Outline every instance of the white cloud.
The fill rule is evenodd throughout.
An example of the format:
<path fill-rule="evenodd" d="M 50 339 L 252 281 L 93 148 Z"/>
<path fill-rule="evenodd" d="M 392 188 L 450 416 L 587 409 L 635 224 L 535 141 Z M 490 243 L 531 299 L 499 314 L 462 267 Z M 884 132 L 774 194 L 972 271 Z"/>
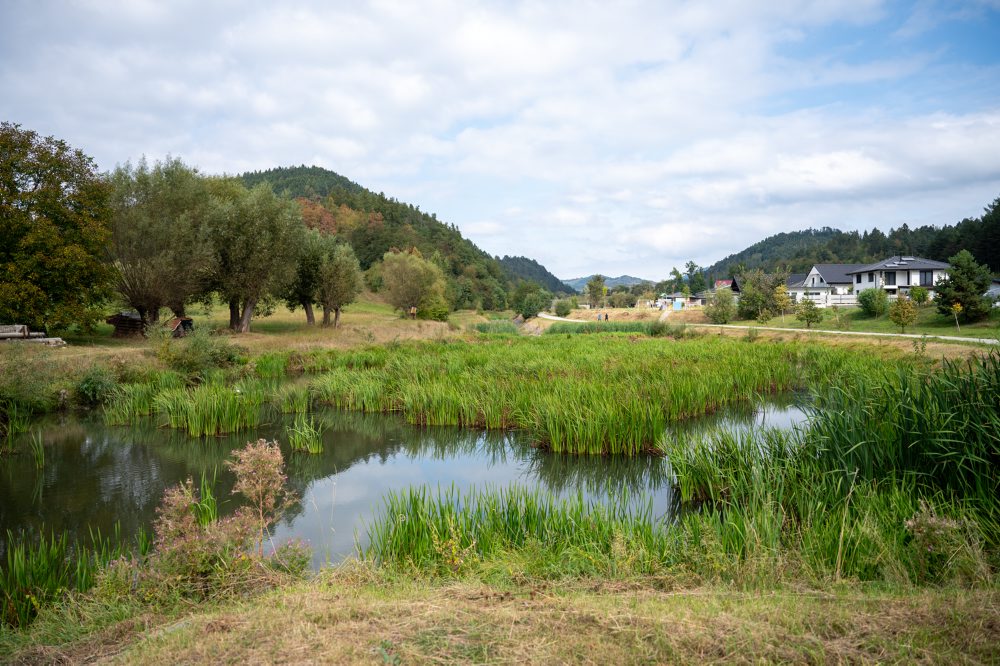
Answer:
<path fill-rule="evenodd" d="M 939 15 L 952 22 L 998 20 L 985 2 L 958 11 L 932 2 L 900 10 L 879 0 L 778 0 L 768 3 L 639 2 L 627 7 L 597 3 L 377 2 L 354 6 L 307 2 L 277 5 L 265 2 L 196 4 L 178 3 L 8 3 L 0 12 L 0 117 L 64 139 L 94 156 L 103 168 L 141 156 L 177 155 L 211 173 L 302 163 L 318 163 L 374 189 L 412 202 L 461 228 L 492 254 L 527 254 L 561 275 L 626 272 L 659 278 L 689 257 L 706 264 L 774 232 L 827 224 L 844 228 L 897 224 L 910 218 L 943 224 L 977 212 L 996 196 L 1000 177 L 1000 91 L 993 84 L 999 63 L 956 62 L 947 42 L 925 41 Z M 907 45 L 890 58 L 869 36 L 879 28 Z M 829 48 L 811 48 L 829 29 L 844 35 Z M 900 103 L 920 99 L 921 108 Z"/>

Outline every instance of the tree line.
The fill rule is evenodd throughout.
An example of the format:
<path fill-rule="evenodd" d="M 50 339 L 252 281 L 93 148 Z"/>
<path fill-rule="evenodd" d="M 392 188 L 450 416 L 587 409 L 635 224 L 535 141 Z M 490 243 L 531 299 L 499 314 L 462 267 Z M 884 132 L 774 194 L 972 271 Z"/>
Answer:
<path fill-rule="evenodd" d="M 207 176 L 176 158 L 117 166 L 110 174 L 99 173 L 92 159 L 64 142 L 5 122 L 0 129 L 0 321 L 26 323 L 35 328 L 89 327 L 116 303 L 135 310 L 146 325 L 156 324 L 163 309 L 182 317 L 191 304 L 221 301 L 229 306 L 231 329 L 246 333 L 254 317 L 270 313 L 280 303 L 303 310 L 309 324 L 315 323 L 314 306 L 323 310 L 323 325 L 338 325 L 342 309 L 354 300 L 366 284 L 403 312 L 443 320 L 456 304 L 468 304 L 461 277 L 472 279 L 481 273 L 476 266 L 465 266 L 455 280 L 453 261 L 434 248 L 428 257 L 402 233 L 375 258 L 371 243 L 362 243 L 363 261 L 354 242 L 369 237 L 385 216 L 381 211 L 352 211 L 365 220 L 354 229 L 318 224 L 314 201 L 294 199 L 263 181 L 249 184 L 242 178 Z M 477 305 L 506 306 L 507 286 L 497 279 Z"/>

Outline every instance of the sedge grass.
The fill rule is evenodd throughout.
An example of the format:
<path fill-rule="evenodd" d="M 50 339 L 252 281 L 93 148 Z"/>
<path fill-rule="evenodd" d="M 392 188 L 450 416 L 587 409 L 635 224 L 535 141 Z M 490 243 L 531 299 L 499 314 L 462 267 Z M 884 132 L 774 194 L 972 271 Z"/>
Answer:
<path fill-rule="evenodd" d="M 295 451 L 301 451 L 313 454 L 318 454 L 323 452 L 322 432 L 313 418 L 300 413 L 296 418 L 293 426 L 286 428 L 286 437 L 291 448 Z"/>

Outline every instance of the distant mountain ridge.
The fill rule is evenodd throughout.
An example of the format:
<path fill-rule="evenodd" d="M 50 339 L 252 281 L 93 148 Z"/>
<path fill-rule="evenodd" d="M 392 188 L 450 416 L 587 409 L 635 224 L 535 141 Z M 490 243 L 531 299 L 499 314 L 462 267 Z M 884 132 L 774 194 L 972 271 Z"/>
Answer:
<path fill-rule="evenodd" d="M 540 284 L 552 293 L 567 292 L 573 291 L 566 284 L 535 260 L 521 256 L 506 256 L 498 259 L 501 265 L 513 280 L 521 279 L 533 281 Z"/>
<path fill-rule="evenodd" d="M 615 277 L 611 277 L 605 276 L 605 284 L 609 289 L 623 285 L 629 287 L 642 283 L 654 283 L 654 281 L 626 275 Z M 562 282 L 576 291 L 582 292 L 586 288 L 586 284 L 595 276 L 590 274 L 589 276 L 571 279 L 562 280 Z"/>

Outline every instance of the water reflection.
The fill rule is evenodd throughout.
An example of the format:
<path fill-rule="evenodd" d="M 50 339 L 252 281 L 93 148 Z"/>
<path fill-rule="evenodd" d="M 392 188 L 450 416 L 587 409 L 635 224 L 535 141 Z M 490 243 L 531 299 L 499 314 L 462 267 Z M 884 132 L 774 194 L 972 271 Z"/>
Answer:
<path fill-rule="evenodd" d="M 314 547 L 316 565 L 354 553 L 355 539 L 365 540 L 365 526 L 379 508 L 385 492 L 422 484 L 458 487 L 517 484 L 541 488 L 562 496 L 579 493 L 599 501 L 611 492 L 652 502 L 655 516 L 668 517 L 674 509 L 669 462 L 665 458 L 643 457 L 633 459 L 553 455 L 531 447 L 524 435 L 445 428 L 417 428 L 394 416 L 328 411 L 314 415 L 323 430 L 324 452 L 316 456 L 285 451 L 289 483 L 300 499 L 274 531 L 276 541 L 294 537 L 304 539 Z M 253 438 L 284 439 L 284 430 L 295 418 L 274 413 L 254 433 L 194 440 L 182 432 L 160 427 L 153 418 L 130 428 L 105 426 L 99 418 L 54 417 L 34 425 L 44 433 L 46 466 L 38 471 L 28 453 L 0 459 L 0 557 L 6 540 L 6 530 L 65 530 L 75 539 L 86 538 L 92 528 L 108 533 L 117 522 L 126 538 L 151 525 L 164 489 L 189 477 L 214 476 L 221 514 L 231 513 L 239 504 L 230 493 L 235 479 L 224 465 L 231 452 Z M 805 420 L 795 397 L 769 401 L 763 408 L 730 409 L 679 427 L 669 436 L 690 435 L 724 428 L 745 429 L 756 425 L 789 426 Z"/>

